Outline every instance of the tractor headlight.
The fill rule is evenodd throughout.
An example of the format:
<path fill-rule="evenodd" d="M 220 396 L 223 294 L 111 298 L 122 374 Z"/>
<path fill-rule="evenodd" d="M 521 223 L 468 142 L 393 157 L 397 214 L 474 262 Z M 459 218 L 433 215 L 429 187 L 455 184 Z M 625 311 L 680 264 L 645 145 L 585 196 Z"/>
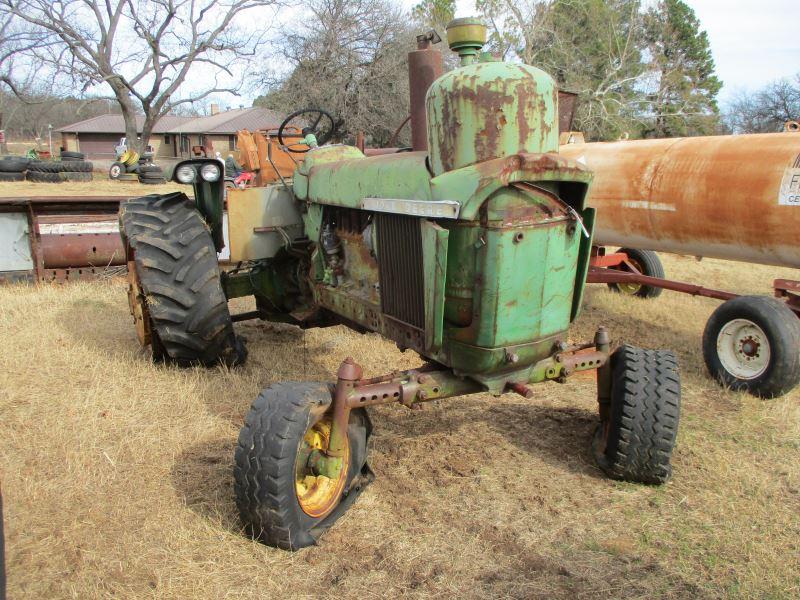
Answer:
<path fill-rule="evenodd" d="M 193 167 L 188 165 L 180 166 L 176 171 L 176 177 L 179 182 L 186 184 L 192 183 L 196 177 L 196 171 Z"/>
<path fill-rule="evenodd" d="M 211 182 L 215 182 L 220 178 L 221 172 L 220 167 L 215 164 L 207 164 L 202 167 L 200 172 L 202 178 L 206 181 Z"/>

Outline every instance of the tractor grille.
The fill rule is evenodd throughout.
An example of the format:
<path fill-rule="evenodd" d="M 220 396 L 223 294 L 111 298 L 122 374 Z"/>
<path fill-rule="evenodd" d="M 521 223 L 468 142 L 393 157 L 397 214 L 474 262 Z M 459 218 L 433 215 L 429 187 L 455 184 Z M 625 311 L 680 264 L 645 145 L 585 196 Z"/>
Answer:
<path fill-rule="evenodd" d="M 407 216 L 376 213 L 377 242 L 380 282 L 380 294 L 383 313 L 393 318 L 420 329 L 424 329 L 424 287 L 421 230 L 418 218 Z"/>

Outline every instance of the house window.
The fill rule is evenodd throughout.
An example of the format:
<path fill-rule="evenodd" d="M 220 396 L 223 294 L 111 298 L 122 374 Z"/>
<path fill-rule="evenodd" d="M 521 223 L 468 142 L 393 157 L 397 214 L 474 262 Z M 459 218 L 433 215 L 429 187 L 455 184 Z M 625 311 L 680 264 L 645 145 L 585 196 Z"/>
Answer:
<path fill-rule="evenodd" d="M 166 145 L 170 145 L 171 141 L 171 136 L 165 134 L 163 143 Z"/>
<path fill-rule="evenodd" d="M 236 150 L 237 148 L 236 144 L 237 140 L 237 139 L 236 135 L 229 135 L 228 144 L 230 149 L 232 150 Z"/>
<path fill-rule="evenodd" d="M 189 137 L 186 135 L 181 135 L 180 142 L 180 152 L 185 153 L 189 151 Z"/>

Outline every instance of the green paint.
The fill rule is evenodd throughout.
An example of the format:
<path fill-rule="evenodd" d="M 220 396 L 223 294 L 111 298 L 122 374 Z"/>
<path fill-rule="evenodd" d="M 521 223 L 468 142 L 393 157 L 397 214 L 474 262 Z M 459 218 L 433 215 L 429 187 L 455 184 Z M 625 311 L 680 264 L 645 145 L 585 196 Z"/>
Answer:
<path fill-rule="evenodd" d="M 591 234 L 595 212 L 584 205 L 592 175 L 580 165 L 558 155 L 557 94 L 553 80 L 540 70 L 523 65 L 487 61 L 471 52 L 469 63 L 442 76 L 430 89 L 427 99 L 430 154 L 413 152 L 367 157 L 355 147 L 336 145 L 311 149 L 293 177 L 292 189 L 302 208 L 304 228 L 312 249 L 306 258 L 285 253 L 261 262 L 258 268 L 226 277 L 224 286 L 229 297 L 256 294 L 276 320 L 291 320 L 298 307 L 320 307 L 356 326 L 379 333 L 452 369 L 452 381 L 443 382 L 437 394 L 477 388 L 500 394 L 510 382 L 534 383 L 564 377 L 564 366 L 555 359 L 557 344 L 566 340 L 568 327 L 579 311 L 592 243 L 574 217 L 579 214 Z M 419 267 L 423 272 L 424 330 L 401 324 L 382 312 L 378 261 L 364 235 L 364 213 L 347 213 L 340 209 L 360 209 L 365 198 L 458 201 L 460 209 L 459 219 L 419 219 L 422 243 Z M 338 237 L 341 248 L 336 267 L 321 249 L 321 237 L 329 214 L 341 214 L 341 220 L 360 223 L 360 229 L 342 229 Z M 213 192 L 200 188 L 198 205 L 205 212 L 205 196 L 211 194 L 210 211 L 214 211 Z M 471 32 L 464 30 L 462 37 L 472 44 Z"/>
<path fill-rule="evenodd" d="M 427 200 L 431 199 L 430 176 L 425 165 L 426 154 L 421 152 L 392 154 L 366 157 L 355 148 L 335 146 L 312 151 L 299 170 L 301 174 L 307 174 L 305 180 L 295 179 L 295 190 L 299 198 L 298 187 L 302 188 L 303 197 L 312 202 L 360 209 L 362 199 L 367 197 Z M 337 160 L 331 161 L 327 153 L 329 148 Z"/>
<path fill-rule="evenodd" d="M 448 249 L 449 231 L 429 220 L 422 220 L 422 240 L 425 299 L 426 312 L 425 347 L 427 352 L 434 353 L 440 350 L 443 342 L 446 280 L 448 256 Z"/>
<path fill-rule="evenodd" d="M 558 152 L 558 138 L 557 91 L 554 80 L 540 69 L 526 65 L 501 62 L 475 62 L 450 71 L 433 83 L 427 94 L 428 142 L 432 172 L 437 175 L 488 160 L 522 153 Z"/>

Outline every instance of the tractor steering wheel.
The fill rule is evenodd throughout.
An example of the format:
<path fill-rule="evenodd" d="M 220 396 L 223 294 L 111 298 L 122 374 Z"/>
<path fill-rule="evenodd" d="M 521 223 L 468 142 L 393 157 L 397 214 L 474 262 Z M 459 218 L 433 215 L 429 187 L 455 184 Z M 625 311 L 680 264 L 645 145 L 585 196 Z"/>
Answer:
<path fill-rule="evenodd" d="M 306 145 L 304 141 L 287 144 L 284 139 L 284 131 L 287 127 L 291 129 L 297 129 L 297 127 L 290 127 L 289 125 L 293 120 L 302 115 L 310 115 L 310 118 L 302 119 L 303 123 L 311 123 L 311 125 L 302 125 L 300 128 L 303 138 L 309 134 L 314 134 L 317 140 L 318 145 L 321 146 L 328 142 L 333 136 L 337 129 L 337 125 L 333 117 L 327 112 L 320 109 L 308 108 L 304 108 L 289 115 L 281 124 L 278 130 L 278 142 L 289 151 L 295 153 L 307 153 L 311 148 L 300 149 L 299 146 Z M 328 122 L 322 122 L 324 118 Z"/>

